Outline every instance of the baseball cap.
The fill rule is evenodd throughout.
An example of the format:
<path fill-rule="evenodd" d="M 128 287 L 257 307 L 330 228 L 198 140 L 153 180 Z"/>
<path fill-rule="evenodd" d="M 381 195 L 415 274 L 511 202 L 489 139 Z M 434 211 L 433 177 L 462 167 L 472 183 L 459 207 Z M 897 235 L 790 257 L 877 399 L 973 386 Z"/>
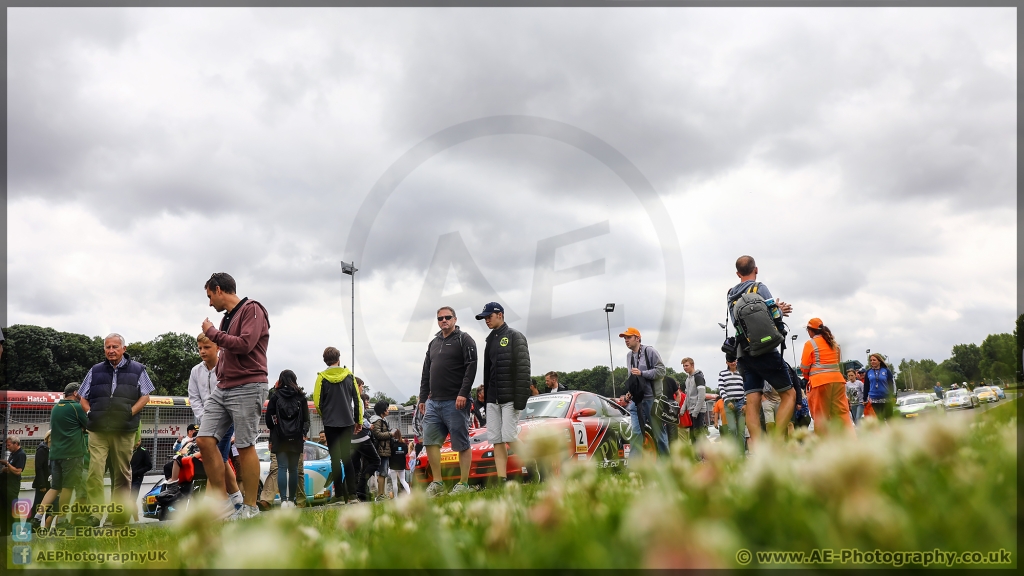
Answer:
<path fill-rule="evenodd" d="M 818 318 L 813 318 L 808 321 L 807 328 L 815 329 L 819 329 L 823 326 L 823 322 Z"/>
<path fill-rule="evenodd" d="M 64 391 L 65 396 L 71 395 L 77 392 L 80 388 L 80 384 L 77 382 L 71 382 L 65 386 Z"/>
<path fill-rule="evenodd" d="M 628 327 L 625 332 L 619 334 L 619 337 L 633 336 L 637 337 L 641 337 L 639 330 L 633 327 Z"/>
<path fill-rule="evenodd" d="M 484 306 L 483 311 L 475 316 L 476 320 L 481 320 L 489 316 L 493 313 L 504 313 L 504 309 L 499 303 L 495 302 L 489 302 Z"/>
<path fill-rule="evenodd" d="M 194 430 L 198 430 L 199 428 L 199 426 L 195 424 L 189 424 L 186 429 L 187 432 Z"/>

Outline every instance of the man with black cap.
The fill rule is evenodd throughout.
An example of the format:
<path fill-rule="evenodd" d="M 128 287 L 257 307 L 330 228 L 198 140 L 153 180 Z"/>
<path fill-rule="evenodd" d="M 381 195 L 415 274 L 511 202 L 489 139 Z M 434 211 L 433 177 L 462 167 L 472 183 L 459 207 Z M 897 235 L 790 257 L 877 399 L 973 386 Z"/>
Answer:
<path fill-rule="evenodd" d="M 486 408 L 486 416 L 489 439 L 494 446 L 494 455 L 497 477 L 502 483 L 507 480 L 508 443 L 513 443 L 517 439 L 519 412 L 524 409 L 531 392 L 530 358 L 527 340 L 523 334 L 504 323 L 504 309 L 498 302 L 491 302 L 485 305 L 481 313 L 476 315 L 476 320 L 483 320 L 491 331 L 486 340 L 483 374 Z"/>

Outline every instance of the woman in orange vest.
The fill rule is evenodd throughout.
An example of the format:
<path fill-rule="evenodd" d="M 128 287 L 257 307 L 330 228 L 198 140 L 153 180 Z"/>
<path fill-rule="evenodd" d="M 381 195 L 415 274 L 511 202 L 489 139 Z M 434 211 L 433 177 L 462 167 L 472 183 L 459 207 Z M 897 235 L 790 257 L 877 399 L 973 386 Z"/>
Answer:
<path fill-rule="evenodd" d="M 807 398 L 816 433 L 825 434 L 832 419 L 836 419 L 851 432 L 855 429 L 851 418 L 845 383 L 840 364 L 840 350 L 829 328 L 818 318 L 812 318 L 806 326 L 809 338 L 804 346 L 800 368 L 804 378 L 808 380 Z"/>

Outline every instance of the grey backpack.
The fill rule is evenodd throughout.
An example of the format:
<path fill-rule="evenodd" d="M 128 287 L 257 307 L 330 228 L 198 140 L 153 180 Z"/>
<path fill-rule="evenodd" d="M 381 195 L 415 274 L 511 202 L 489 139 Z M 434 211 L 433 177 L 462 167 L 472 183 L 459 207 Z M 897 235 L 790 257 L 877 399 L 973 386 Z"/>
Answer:
<path fill-rule="evenodd" d="M 733 314 L 736 324 L 737 336 L 741 337 L 741 343 L 745 340 L 749 345 L 749 356 L 760 356 L 773 350 L 783 342 L 785 337 L 778 329 L 767 306 L 763 297 L 756 292 L 760 284 L 755 282 L 749 289 L 733 302 Z"/>

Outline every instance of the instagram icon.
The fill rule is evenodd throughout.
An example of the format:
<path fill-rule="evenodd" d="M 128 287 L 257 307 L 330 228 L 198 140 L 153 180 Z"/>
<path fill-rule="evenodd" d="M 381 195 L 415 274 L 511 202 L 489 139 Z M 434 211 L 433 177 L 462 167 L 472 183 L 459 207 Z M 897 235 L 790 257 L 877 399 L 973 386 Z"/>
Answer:
<path fill-rule="evenodd" d="M 28 499 L 16 499 L 12 501 L 12 515 L 17 518 L 24 520 L 28 518 L 31 514 L 32 500 Z"/>

